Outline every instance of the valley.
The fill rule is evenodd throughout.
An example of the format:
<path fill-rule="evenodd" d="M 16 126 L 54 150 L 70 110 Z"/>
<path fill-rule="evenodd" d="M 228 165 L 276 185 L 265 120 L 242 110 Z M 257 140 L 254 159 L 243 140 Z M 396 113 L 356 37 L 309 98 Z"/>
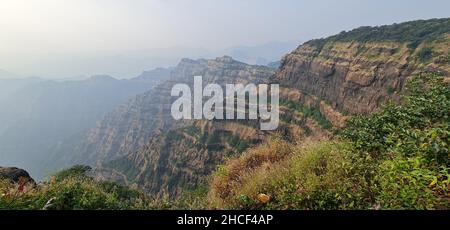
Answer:
<path fill-rule="evenodd" d="M 47 143 L 44 133 L 29 135 L 42 136 L 35 145 L 24 146 L 20 153 L 38 151 L 52 153 L 48 155 L 35 154 L 31 162 L 22 166 L 34 170 L 30 163 L 45 159 L 47 166 L 58 170 L 76 165 L 86 165 L 92 168 L 74 176 L 62 177 L 56 184 L 65 186 L 80 178 L 91 186 L 94 181 L 111 181 L 118 187 L 140 191 L 133 195 L 149 206 L 136 206 L 137 209 L 402 209 L 449 209 L 449 136 L 450 18 L 414 21 L 378 27 L 362 27 L 325 38 L 307 41 L 283 57 L 278 68 L 247 64 L 226 56 L 210 59 L 182 59 L 176 66 L 155 72 L 160 78 L 150 84 L 144 76 L 129 80 L 122 80 L 119 87 L 108 77 L 94 77 L 85 83 L 92 87 L 113 84 L 99 96 L 100 89 L 75 88 L 74 92 L 86 95 L 78 101 L 65 100 L 60 94 L 43 95 L 53 100 L 51 111 L 67 107 L 74 111 L 71 117 L 59 116 L 50 122 L 45 119 L 48 113 L 33 110 L 21 112 L 19 106 L 17 114 L 43 114 L 37 130 L 47 130 L 50 136 L 58 136 L 56 145 Z M 184 84 L 193 90 L 188 99 L 202 91 L 197 89 L 194 76 L 202 76 L 201 85 L 214 84 L 223 88 L 228 84 L 279 84 L 279 124 L 276 130 L 261 130 L 259 119 L 174 119 L 171 115 L 171 107 L 178 98 L 170 93 L 175 84 Z M 19 131 L 23 138 L 26 129 L 33 126 L 25 118 L 18 123 L 0 127 L 0 154 L 10 151 L 14 131 Z M 57 127 L 72 131 L 63 134 Z M 18 159 L 4 162 L 18 164 Z M 8 133 L 8 138 L 2 138 L 1 133 Z M 104 103 L 105 99 L 112 99 L 108 105 Z M 100 110 L 88 113 L 93 107 Z M 48 187 L 53 182 L 42 182 Z M 128 89 L 120 94 L 120 89 Z"/>

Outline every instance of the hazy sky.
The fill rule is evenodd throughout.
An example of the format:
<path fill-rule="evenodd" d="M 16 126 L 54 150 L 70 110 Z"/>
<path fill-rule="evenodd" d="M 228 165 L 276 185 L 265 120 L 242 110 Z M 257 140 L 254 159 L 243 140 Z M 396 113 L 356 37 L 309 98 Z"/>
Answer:
<path fill-rule="evenodd" d="M 144 68 L 149 68 L 164 62 L 155 56 L 172 61 L 173 56 L 190 55 L 182 52 L 178 54 L 173 47 L 183 47 L 195 50 L 219 50 L 227 47 L 241 45 L 257 45 L 272 41 L 305 41 L 309 39 L 330 35 L 364 25 L 378 25 L 417 19 L 424 19 L 440 17 L 450 17 L 450 0 L 371 0 L 316 0 L 312 1 L 292 0 L 109 0 L 0 0 L 0 69 L 27 75 L 39 75 L 45 77 L 64 77 L 101 72 L 105 73 L 132 74 L 140 72 Z M 109 71 L 108 69 L 120 69 L 122 64 L 124 71 Z"/>

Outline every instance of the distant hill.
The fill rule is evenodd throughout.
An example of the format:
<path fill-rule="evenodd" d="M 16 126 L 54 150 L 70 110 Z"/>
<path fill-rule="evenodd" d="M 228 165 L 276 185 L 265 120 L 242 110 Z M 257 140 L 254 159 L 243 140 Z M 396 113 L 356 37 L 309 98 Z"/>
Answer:
<path fill-rule="evenodd" d="M 16 74 L 12 73 L 5 70 L 0 69 L 0 79 L 9 79 L 16 78 L 19 76 Z"/>
<path fill-rule="evenodd" d="M 131 79 L 131 80 L 135 81 L 148 82 L 153 83 L 157 83 L 166 80 L 170 76 L 171 72 L 174 68 L 175 67 L 170 67 L 168 68 L 156 68 L 152 70 L 142 72 L 139 76 L 136 77 Z"/>
<path fill-rule="evenodd" d="M 297 47 L 299 43 L 289 42 L 270 42 L 262 45 L 252 46 L 244 46 L 230 47 L 220 52 L 223 54 L 228 55 L 239 61 L 241 61 L 250 64 L 262 65 L 266 65 L 270 63 L 281 59 L 284 55 Z"/>
<path fill-rule="evenodd" d="M 162 72 L 157 78 L 126 80 L 119 80 L 106 75 L 97 75 L 85 80 L 75 81 L 56 81 L 33 79 L 22 79 L 0 80 L 0 138 L 0 165 L 13 165 L 26 168 L 38 179 L 48 173 L 51 167 L 46 164 L 51 154 L 58 150 L 61 142 L 74 138 L 94 126 L 96 121 L 101 119 L 107 112 L 137 95 L 150 89 L 166 76 Z"/>
<path fill-rule="evenodd" d="M 271 68 L 278 69 L 281 65 L 281 61 L 273 61 L 275 62 L 271 62 L 265 65 Z"/>

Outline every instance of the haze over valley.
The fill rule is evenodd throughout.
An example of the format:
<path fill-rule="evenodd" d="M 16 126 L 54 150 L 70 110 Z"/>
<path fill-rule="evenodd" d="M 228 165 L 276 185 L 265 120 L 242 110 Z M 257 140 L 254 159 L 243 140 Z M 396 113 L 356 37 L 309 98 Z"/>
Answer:
<path fill-rule="evenodd" d="M 233 1 L 93 0 L 66 1 L 50 0 L 5 0 L 0 3 L 0 149 L 0 209 L 321 209 L 449 209 L 450 142 L 449 138 L 450 90 L 450 3 L 446 1 L 388 1 L 326 0 L 322 1 L 264 0 Z M 244 111 L 245 118 L 219 119 L 173 119 L 172 107 L 176 98 L 172 90 L 176 84 L 195 90 L 189 99 L 200 93 L 201 101 L 209 97 L 194 87 L 194 76 L 202 76 L 202 86 L 211 84 L 222 89 L 231 84 L 277 85 L 279 93 L 265 104 L 279 117 L 277 130 L 260 129 L 260 125 L 266 118 L 251 119 L 249 111 Z M 243 109 L 264 102 L 244 99 Z M 230 101 L 240 101 L 239 93 L 233 94 Z M 224 101 L 214 105 L 214 113 Z M 182 110 L 192 107 L 183 105 Z"/>

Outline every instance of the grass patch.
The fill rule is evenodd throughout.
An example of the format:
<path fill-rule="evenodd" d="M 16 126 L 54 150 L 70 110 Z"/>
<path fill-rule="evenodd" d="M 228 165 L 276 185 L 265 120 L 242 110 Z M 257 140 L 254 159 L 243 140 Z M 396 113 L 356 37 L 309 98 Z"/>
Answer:
<path fill-rule="evenodd" d="M 286 100 L 280 100 L 280 105 L 287 107 L 295 111 L 302 113 L 305 117 L 306 118 L 311 118 L 317 122 L 320 127 L 327 130 L 331 129 L 333 126 L 331 122 L 317 109 L 309 107 L 307 107 L 301 104 L 292 101 Z"/>

